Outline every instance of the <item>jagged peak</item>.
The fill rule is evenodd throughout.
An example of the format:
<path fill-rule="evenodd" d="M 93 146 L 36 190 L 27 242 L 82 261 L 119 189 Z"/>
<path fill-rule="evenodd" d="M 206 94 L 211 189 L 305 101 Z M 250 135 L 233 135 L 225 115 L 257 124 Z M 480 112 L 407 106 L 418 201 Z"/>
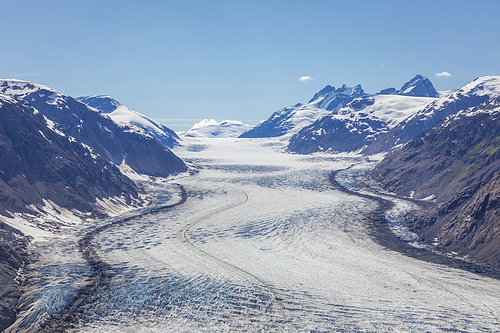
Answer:
<path fill-rule="evenodd" d="M 401 95 L 419 97 L 439 97 L 439 93 L 435 89 L 433 85 L 429 79 L 419 74 L 418 74 L 413 78 L 404 84 L 401 89 L 396 92 L 396 94 Z"/>
<path fill-rule="evenodd" d="M 308 104 L 312 103 L 317 100 L 319 99 L 317 98 L 323 97 L 327 95 L 332 92 L 335 92 L 336 90 L 334 86 L 326 85 L 328 86 L 326 86 L 313 96 L 313 97 L 308 103 Z"/>
<path fill-rule="evenodd" d="M 337 89 L 333 86 L 328 85 L 317 93 L 314 96 L 309 102 L 308 104 L 315 104 L 319 108 L 325 108 L 333 100 L 340 95 L 344 96 L 343 98 L 349 96 L 354 98 L 361 96 L 365 94 L 360 84 L 353 87 L 348 87 L 345 83 L 339 88 Z"/>

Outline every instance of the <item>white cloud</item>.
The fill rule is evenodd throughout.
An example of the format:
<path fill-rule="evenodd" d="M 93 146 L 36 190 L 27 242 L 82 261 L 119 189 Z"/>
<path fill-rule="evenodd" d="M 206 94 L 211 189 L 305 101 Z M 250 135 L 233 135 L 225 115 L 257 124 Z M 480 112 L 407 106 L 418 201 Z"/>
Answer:
<path fill-rule="evenodd" d="M 435 77 L 451 77 L 452 75 L 448 72 L 444 71 L 444 72 L 434 74 L 437 76 Z"/>
<path fill-rule="evenodd" d="M 314 79 L 309 76 L 302 76 L 298 79 L 303 82 L 314 80 Z"/>

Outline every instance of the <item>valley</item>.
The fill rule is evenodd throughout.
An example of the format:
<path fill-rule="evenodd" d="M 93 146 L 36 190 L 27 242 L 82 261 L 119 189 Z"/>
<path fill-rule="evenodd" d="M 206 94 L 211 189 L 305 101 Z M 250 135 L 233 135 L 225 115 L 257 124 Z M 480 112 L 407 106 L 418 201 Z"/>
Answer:
<path fill-rule="evenodd" d="M 284 153 L 287 142 L 276 138 L 250 139 L 220 138 L 214 139 L 186 138 L 184 144 L 172 149 L 195 172 L 192 176 L 185 173 L 141 183 L 156 200 L 153 205 L 93 223 L 69 228 L 58 235 L 32 243 L 31 250 L 37 256 L 28 269 L 17 320 L 6 332 L 68 331 L 73 332 L 146 332 L 161 331 L 184 332 L 233 332 L 237 331 L 296 332 L 467 331 L 494 332 L 500 329 L 499 281 L 482 275 L 412 258 L 378 244 L 367 221 L 380 204 L 367 196 L 360 196 L 341 189 L 329 180 L 333 172 L 356 166 L 337 173 L 336 182 L 355 191 L 358 178 L 380 161 L 352 153 L 301 155 Z M 393 205 L 385 215 L 399 234 L 408 234 L 408 243 L 419 243 L 417 237 L 397 223 L 398 217 L 415 206 L 412 201 L 389 198 Z"/>

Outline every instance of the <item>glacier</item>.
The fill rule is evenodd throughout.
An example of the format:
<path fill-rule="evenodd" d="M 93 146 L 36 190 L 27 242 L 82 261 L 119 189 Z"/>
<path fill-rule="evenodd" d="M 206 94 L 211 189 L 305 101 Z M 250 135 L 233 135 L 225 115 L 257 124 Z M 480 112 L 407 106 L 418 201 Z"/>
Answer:
<path fill-rule="evenodd" d="M 265 332 L 383 332 L 498 331 L 500 314 L 499 281 L 477 274 L 408 257 L 379 245 L 367 233 L 366 216 L 378 206 L 373 200 L 349 194 L 333 186 L 329 178 L 332 172 L 352 167 L 340 173 L 337 182 L 358 191 L 356 179 L 362 175 L 362 170 L 372 168 L 380 159 L 351 153 L 298 155 L 284 153 L 286 145 L 280 139 L 186 138 L 184 144 L 173 149 L 197 172 L 192 175 L 184 174 L 142 183 L 156 200 L 152 206 L 89 224 L 69 228 L 62 234 L 33 244 L 38 256 L 24 274 L 28 278 L 21 301 L 19 319 L 6 332 L 65 330 L 69 332 L 236 332 L 240 331 Z M 386 214 L 393 221 L 412 204 L 402 199 L 394 200 L 394 208 Z"/>

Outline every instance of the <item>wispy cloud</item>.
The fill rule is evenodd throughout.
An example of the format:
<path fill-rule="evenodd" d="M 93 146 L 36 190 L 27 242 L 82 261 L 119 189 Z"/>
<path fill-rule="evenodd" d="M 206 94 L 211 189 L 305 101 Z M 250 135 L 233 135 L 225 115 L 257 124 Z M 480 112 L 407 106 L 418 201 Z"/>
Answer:
<path fill-rule="evenodd" d="M 309 76 L 302 76 L 298 79 L 302 82 L 305 82 L 315 80 Z"/>
<path fill-rule="evenodd" d="M 444 71 L 444 72 L 434 74 L 437 76 L 435 77 L 451 77 L 452 75 L 448 72 Z"/>

